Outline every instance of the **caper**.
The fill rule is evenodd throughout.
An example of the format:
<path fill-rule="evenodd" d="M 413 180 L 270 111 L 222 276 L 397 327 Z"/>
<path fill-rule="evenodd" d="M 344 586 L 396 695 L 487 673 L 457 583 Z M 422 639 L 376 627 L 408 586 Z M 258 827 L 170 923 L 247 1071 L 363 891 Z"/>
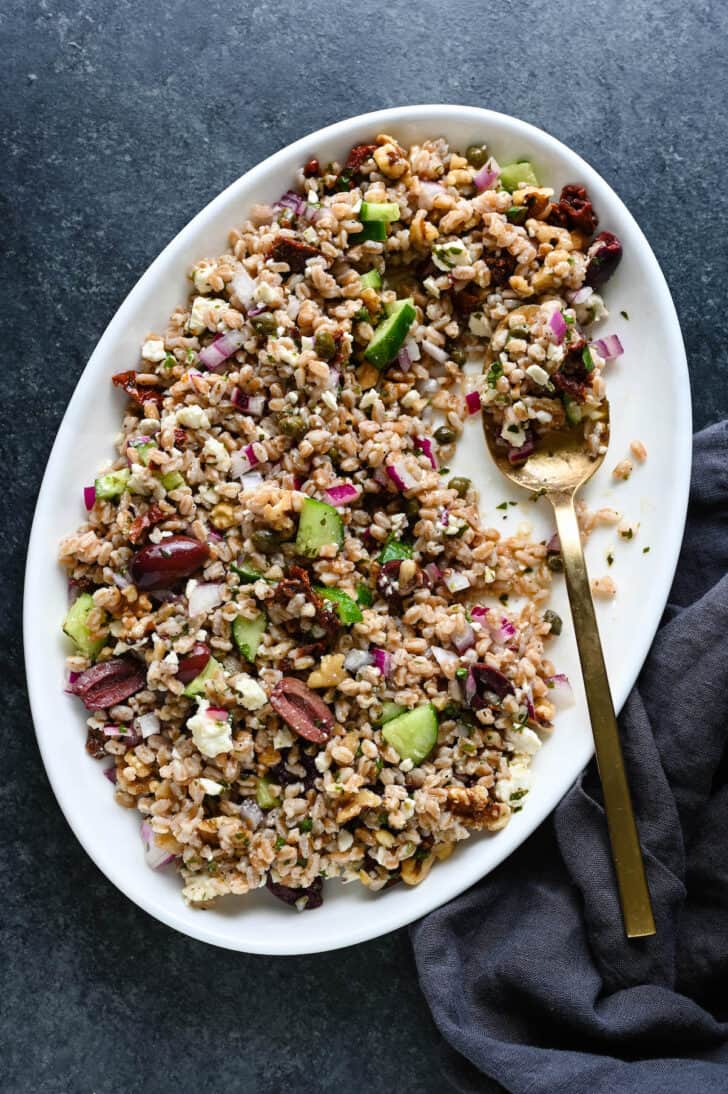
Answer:
<path fill-rule="evenodd" d="M 560 552 L 548 553 L 547 560 L 547 566 L 554 572 L 562 572 L 564 568 L 563 559 Z"/>
<path fill-rule="evenodd" d="M 544 621 L 550 624 L 551 633 L 556 636 L 561 634 L 563 625 L 562 618 L 555 612 L 548 608 L 544 613 Z"/>
<path fill-rule="evenodd" d="M 450 351 L 450 357 L 453 362 L 460 366 L 461 366 L 465 363 L 466 357 L 464 350 L 457 348 Z"/>
<path fill-rule="evenodd" d="M 440 426 L 434 433 L 435 440 L 442 446 L 451 444 L 455 441 L 456 437 L 455 431 L 451 428 L 447 426 Z"/>
<path fill-rule="evenodd" d="M 466 477 L 454 477 L 448 484 L 451 489 L 455 490 L 459 497 L 465 497 L 472 484 L 470 479 Z"/>
<path fill-rule="evenodd" d="M 256 316 L 251 319 L 252 326 L 258 334 L 269 336 L 275 333 L 277 329 L 277 323 L 273 314 L 268 312 Z"/>
<path fill-rule="evenodd" d="M 329 330 L 318 330 L 315 335 L 314 346 L 317 356 L 323 360 L 328 361 L 332 359 L 336 352 L 336 346 L 335 339 Z"/>
<path fill-rule="evenodd" d="M 296 438 L 302 436 L 306 431 L 306 426 L 301 414 L 283 414 L 278 419 L 278 424 L 281 432 L 290 437 Z"/>
<path fill-rule="evenodd" d="M 517 326 L 509 329 L 509 336 L 513 338 L 528 339 L 530 333 L 528 329 L 524 327 L 519 327 Z"/>
<path fill-rule="evenodd" d="M 262 553 L 270 553 L 276 550 L 280 546 L 281 540 L 280 535 L 274 531 L 269 529 L 260 529 L 252 533 L 251 537 L 251 541 L 256 549 Z"/>
<path fill-rule="evenodd" d="M 487 145 L 470 145 L 466 151 L 466 158 L 470 164 L 476 168 L 480 168 L 484 166 L 488 158 Z"/>

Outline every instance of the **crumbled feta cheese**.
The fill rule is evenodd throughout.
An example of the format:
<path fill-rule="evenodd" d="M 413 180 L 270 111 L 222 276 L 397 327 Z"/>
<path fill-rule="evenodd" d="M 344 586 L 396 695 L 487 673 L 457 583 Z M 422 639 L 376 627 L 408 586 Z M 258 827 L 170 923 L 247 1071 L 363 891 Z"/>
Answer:
<path fill-rule="evenodd" d="M 302 234 L 305 241 L 310 244 L 316 244 L 318 241 L 318 236 L 316 231 L 314 227 L 309 225 Z"/>
<path fill-rule="evenodd" d="M 212 437 L 208 437 L 203 448 L 203 454 L 211 460 L 218 468 L 224 472 L 230 469 L 231 461 L 230 455 L 222 442 Z"/>
<path fill-rule="evenodd" d="M 152 477 L 147 468 L 142 464 L 134 464 L 131 469 L 131 473 L 127 482 L 126 487 L 131 493 L 143 496 L 148 496 L 152 491 L 156 482 Z"/>
<path fill-rule="evenodd" d="M 564 359 L 565 353 L 564 347 L 555 343 L 549 343 L 546 351 L 546 355 L 549 360 L 559 363 Z"/>
<path fill-rule="evenodd" d="M 553 420 L 553 416 L 550 412 L 543 410 L 537 410 L 533 416 L 538 421 L 543 424 L 550 424 Z"/>
<path fill-rule="evenodd" d="M 489 337 L 491 334 L 491 328 L 490 324 L 482 312 L 473 312 L 469 318 L 468 325 L 470 332 L 479 337 Z"/>
<path fill-rule="evenodd" d="M 376 389 L 372 388 L 364 393 L 360 400 L 359 406 L 361 410 L 365 410 L 371 407 L 376 401 L 378 397 Z"/>
<path fill-rule="evenodd" d="M 215 781 L 201 776 L 198 781 L 205 793 L 210 796 L 219 796 L 224 788 L 221 783 Z"/>
<path fill-rule="evenodd" d="M 264 281 L 259 281 L 253 294 L 258 302 L 269 305 L 278 301 L 278 294 L 275 288 Z"/>
<path fill-rule="evenodd" d="M 274 748 L 278 749 L 290 747 L 294 744 L 294 739 L 293 735 L 287 726 L 281 726 L 276 732 L 274 736 L 273 743 Z"/>
<path fill-rule="evenodd" d="M 483 572 L 483 579 L 485 583 L 491 583 L 495 581 L 496 575 L 495 571 L 491 567 L 485 566 Z"/>
<path fill-rule="evenodd" d="M 327 390 L 322 393 L 322 400 L 328 408 L 335 412 L 338 405 L 334 393 L 331 391 Z"/>
<path fill-rule="evenodd" d="M 518 754 L 522 754 L 530 756 L 535 754 L 542 746 L 541 740 L 533 730 L 525 726 L 519 729 L 509 729 L 507 732 L 507 740 L 512 747 L 514 752 Z"/>
<path fill-rule="evenodd" d="M 341 829 L 338 834 L 337 839 L 337 844 L 339 852 L 345 852 L 349 850 L 353 844 L 354 838 L 352 833 L 345 829 Z"/>
<path fill-rule="evenodd" d="M 519 800 L 521 796 L 530 789 L 532 781 L 531 771 L 526 764 L 514 760 L 509 766 L 507 776 L 496 780 L 495 791 L 496 796 L 500 801 L 509 802 Z"/>
<path fill-rule="evenodd" d="M 301 336 L 301 347 L 302 351 L 308 351 L 314 349 L 314 338 L 310 336 Z"/>
<path fill-rule="evenodd" d="M 430 276 L 423 280 L 423 286 L 430 295 L 436 298 L 440 298 L 440 290 L 434 277 Z"/>
<path fill-rule="evenodd" d="M 229 309 L 230 305 L 226 300 L 201 296 L 196 296 L 193 302 L 189 319 L 187 325 L 188 332 L 195 335 L 203 334 L 208 328 L 208 319 L 212 322 L 213 327 L 217 330 L 222 329 L 221 318 Z"/>
<path fill-rule="evenodd" d="M 446 242 L 433 245 L 432 252 L 432 261 L 439 270 L 448 271 L 459 265 L 469 265 L 472 261 L 470 253 L 464 242 L 460 238 Z"/>
<path fill-rule="evenodd" d="M 221 720 L 209 716 L 210 703 L 204 699 L 198 699 L 198 710 L 196 714 L 188 719 L 187 726 L 192 735 L 194 743 L 201 753 L 209 758 L 213 758 L 221 753 L 229 751 L 232 746 L 232 729 L 229 719 Z"/>
<path fill-rule="evenodd" d="M 547 371 L 537 364 L 533 364 L 526 368 L 526 373 L 532 381 L 544 387 L 549 381 L 549 375 Z"/>
<path fill-rule="evenodd" d="M 218 895 L 218 888 L 213 878 L 203 876 L 191 878 L 182 890 L 183 899 L 188 903 L 205 901 L 210 900 Z"/>
<path fill-rule="evenodd" d="M 232 685 L 241 697 L 240 704 L 247 710 L 256 710 L 261 708 L 269 701 L 266 692 L 256 680 L 248 674 L 242 673 L 234 677 L 232 681 Z"/>
<path fill-rule="evenodd" d="M 163 339 L 150 339 L 144 342 L 141 353 L 143 359 L 153 363 L 157 363 L 165 359 L 166 353 Z"/>
<path fill-rule="evenodd" d="M 526 438 L 526 432 L 513 423 L 506 422 L 501 430 L 501 435 L 512 447 L 520 448 L 525 444 Z"/>
<path fill-rule="evenodd" d="M 153 436 L 160 431 L 160 422 L 154 419 L 147 418 L 143 418 L 139 424 L 140 433 L 143 435 Z"/>
<path fill-rule="evenodd" d="M 401 762 L 399 766 L 401 771 L 406 773 L 412 770 L 414 766 L 413 759 L 407 758 Z"/>
<path fill-rule="evenodd" d="M 180 426 L 201 430 L 210 428 L 210 422 L 208 417 L 204 410 L 198 405 L 186 405 L 177 409 L 175 417 L 176 423 Z"/>
<path fill-rule="evenodd" d="M 216 270 L 213 265 L 204 262 L 193 269 L 193 279 L 196 290 L 202 294 L 213 292 L 212 286 L 209 281 L 209 276 Z"/>

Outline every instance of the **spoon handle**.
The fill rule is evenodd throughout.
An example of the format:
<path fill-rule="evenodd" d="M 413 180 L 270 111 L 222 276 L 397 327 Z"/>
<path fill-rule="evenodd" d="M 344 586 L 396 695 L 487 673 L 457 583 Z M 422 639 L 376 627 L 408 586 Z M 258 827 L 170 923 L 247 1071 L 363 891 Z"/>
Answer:
<path fill-rule="evenodd" d="M 549 494 L 555 513 L 567 587 L 595 746 L 598 769 L 602 786 L 607 821 L 626 935 L 630 938 L 651 936 L 656 930 L 613 705 L 602 650 L 575 510 L 573 495 L 564 493 Z"/>

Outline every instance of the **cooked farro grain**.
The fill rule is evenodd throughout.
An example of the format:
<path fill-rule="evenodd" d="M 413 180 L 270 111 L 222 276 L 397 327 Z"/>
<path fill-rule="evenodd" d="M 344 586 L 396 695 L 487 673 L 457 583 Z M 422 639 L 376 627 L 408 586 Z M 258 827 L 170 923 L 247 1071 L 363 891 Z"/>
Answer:
<path fill-rule="evenodd" d="M 522 529 L 508 538 L 482 517 L 471 482 L 442 475 L 467 415 L 484 404 L 512 448 L 523 448 L 532 433 L 580 418 L 596 454 L 602 441 L 603 365 L 618 350 L 610 339 L 587 344 L 579 331 L 606 312 L 597 288 L 616 265 L 618 243 L 606 232 L 589 242 L 597 223 L 583 187 L 565 187 L 559 200 L 537 183 L 529 164 L 473 166 L 438 138 L 406 150 L 383 134 L 323 171 L 312 161 L 278 203 L 253 207 L 248 220 L 232 230 L 226 255 L 202 258 L 190 272 L 191 299 L 175 310 L 164 333 L 150 332 L 142 345 L 140 370 L 113 377 L 128 396 L 116 458 L 87 493 L 88 520 L 59 547 L 74 597 L 65 628 L 77 647 L 68 660 L 72 690 L 88 707 L 87 751 L 112 758 L 117 802 L 141 812 L 149 864 L 176 863 L 191 905 L 267 885 L 276 896 L 301 908 L 320 904 L 322 876 L 358 880 L 375 892 L 398 879 L 415 885 L 471 831 L 501 829 L 530 788 L 530 759 L 552 728 L 552 666 L 544 651 L 558 616 L 545 611 L 554 554 Z M 462 367 L 481 358 L 490 341 L 499 365 L 475 382 Z M 532 319 L 508 318 L 523 301 L 536 305 Z M 613 595 L 611 578 L 593 582 L 598 595 Z M 516 609 L 502 607 L 509 596 L 523 598 Z"/>

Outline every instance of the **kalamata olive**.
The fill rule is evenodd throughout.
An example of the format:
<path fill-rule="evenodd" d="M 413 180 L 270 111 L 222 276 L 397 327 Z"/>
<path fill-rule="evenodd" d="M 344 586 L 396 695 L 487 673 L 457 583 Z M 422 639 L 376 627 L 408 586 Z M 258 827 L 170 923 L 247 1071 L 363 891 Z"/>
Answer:
<path fill-rule="evenodd" d="M 288 413 L 278 415 L 277 422 L 278 426 L 282 433 L 293 438 L 300 438 L 306 431 L 306 425 L 303 418 L 300 414 Z"/>
<path fill-rule="evenodd" d="M 203 566 L 209 556 L 209 546 L 193 538 L 180 535 L 165 538 L 156 544 L 149 544 L 135 555 L 130 568 L 132 578 L 138 589 L 146 590 L 168 588 L 181 580 L 189 577 Z"/>
<path fill-rule="evenodd" d="M 451 428 L 447 426 L 440 426 L 434 433 L 434 439 L 441 445 L 447 445 L 451 444 L 455 441 L 456 437 L 455 431 Z"/>
<path fill-rule="evenodd" d="M 470 668 L 465 683 L 465 696 L 467 701 L 473 709 L 477 710 L 489 705 L 495 700 L 501 700 L 515 692 L 512 682 L 501 672 L 484 663 L 473 663 Z"/>
<path fill-rule="evenodd" d="M 317 330 L 314 341 L 314 348 L 317 355 L 323 360 L 328 361 L 332 359 L 336 352 L 336 346 L 335 339 L 329 330 Z"/>
<path fill-rule="evenodd" d="M 321 906 L 323 902 L 323 878 L 317 877 L 308 888 L 294 888 L 273 881 L 269 874 L 265 884 L 271 893 L 284 903 L 290 906 L 295 906 L 297 901 L 306 898 L 304 910 L 312 910 Z"/>
<path fill-rule="evenodd" d="M 279 715 L 299 736 L 318 744 L 323 744 L 329 739 L 334 724 L 334 720 L 330 710 L 320 697 L 296 677 L 283 677 L 275 687 L 270 695 L 270 703 Z"/>
<path fill-rule="evenodd" d="M 465 497 L 472 484 L 470 479 L 466 477 L 454 477 L 448 484 L 451 489 L 455 490 L 459 497 Z"/>
<path fill-rule="evenodd" d="M 603 231 L 596 238 L 590 247 L 588 253 L 590 258 L 585 277 L 585 283 L 595 288 L 600 286 L 610 279 L 622 258 L 623 249 L 620 240 L 612 233 L 608 231 Z"/>
<path fill-rule="evenodd" d="M 211 656 L 211 651 L 204 643 L 196 643 L 189 653 L 179 658 L 177 677 L 182 683 L 187 684 L 196 678 L 205 668 Z"/>
<path fill-rule="evenodd" d="M 466 159 L 474 168 L 480 168 L 484 166 L 488 158 L 488 151 L 486 145 L 470 145 L 466 151 Z"/>
<path fill-rule="evenodd" d="M 70 688 L 82 701 L 89 710 L 105 709 L 122 702 L 146 686 L 146 670 L 143 664 L 131 657 L 118 657 L 105 662 L 98 663 L 81 673 Z"/>
<path fill-rule="evenodd" d="M 281 541 L 280 535 L 271 529 L 260 529 L 253 532 L 251 536 L 251 541 L 256 550 L 262 553 L 270 553 L 276 551 L 280 545 Z"/>
<path fill-rule="evenodd" d="M 305 165 L 303 169 L 304 176 L 308 178 L 318 175 L 320 168 L 318 159 L 312 157 Z"/>

